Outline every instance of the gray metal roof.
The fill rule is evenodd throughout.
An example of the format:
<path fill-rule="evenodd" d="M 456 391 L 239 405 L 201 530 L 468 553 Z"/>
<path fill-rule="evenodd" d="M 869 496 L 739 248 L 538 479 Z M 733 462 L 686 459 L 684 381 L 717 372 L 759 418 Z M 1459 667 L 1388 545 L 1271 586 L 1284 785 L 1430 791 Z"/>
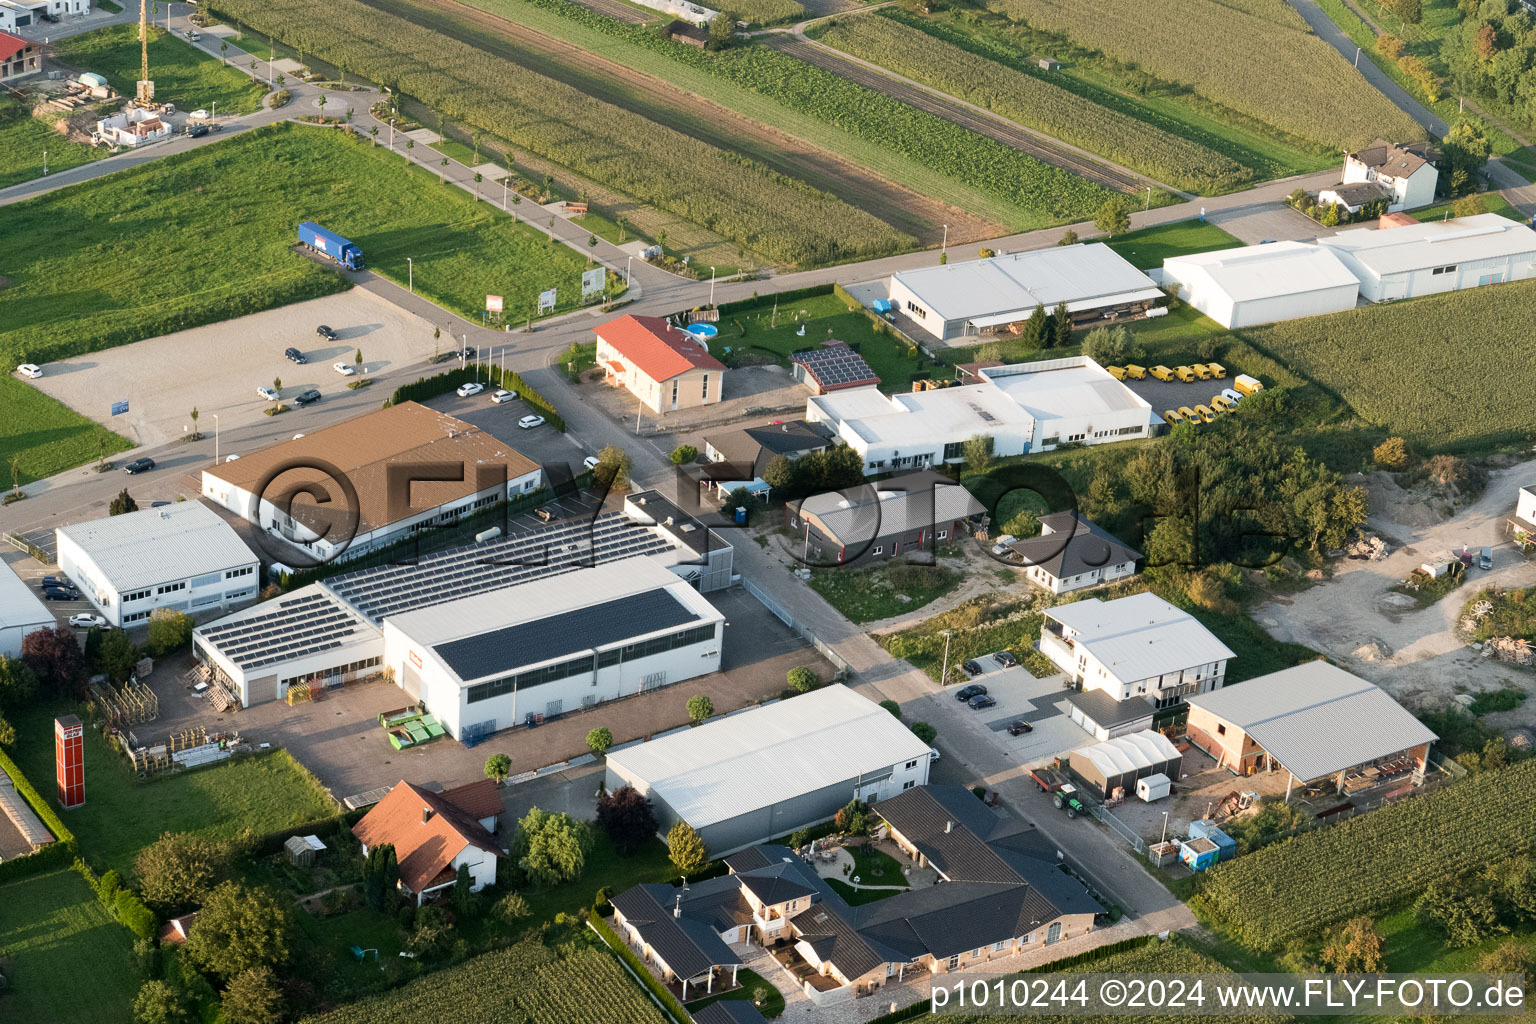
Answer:
<path fill-rule="evenodd" d="M 1122 700 L 1117 700 L 1104 691 L 1097 689 L 1069 692 L 1065 700 L 1081 710 L 1088 719 L 1106 729 L 1111 729 L 1120 725 L 1145 719 L 1150 720 L 1155 714 L 1155 706 L 1146 697 L 1136 696 Z"/>
<path fill-rule="evenodd" d="M 1481 214 L 1445 221 L 1434 221 L 1383 229 L 1356 228 L 1318 239 L 1320 244 L 1350 257 L 1377 276 L 1484 259 L 1503 259 L 1511 256 L 1536 255 L 1536 232 L 1526 225 L 1495 214 Z"/>
<path fill-rule="evenodd" d="M 928 529 L 985 512 L 985 507 L 964 487 L 951 479 L 933 472 L 918 472 L 879 481 L 874 492 L 865 491 L 862 498 L 849 499 L 834 491 L 808 497 L 800 504 L 799 511 L 812 519 L 829 538 L 845 546 L 922 529 Z"/>
<path fill-rule="evenodd" d="M 1059 580 L 1093 570 L 1138 560 L 1142 555 L 1081 515 L 1069 511 L 1050 514 L 1040 519 L 1044 532 L 1039 536 L 1018 541 L 1009 546 L 1029 565 L 1040 567 Z"/>
<path fill-rule="evenodd" d="M 1188 703 L 1242 729 L 1299 780 L 1309 781 L 1438 739 L 1437 735 L 1378 687 L 1320 659 L 1205 694 L 1188 696 Z"/>
<path fill-rule="evenodd" d="M 11 568 L 8 563 L 0 562 L 0 629 L 20 627 L 26 632 L 33 628 L 52 627 L 56 621 L 53 615 L 41 600 Z"/>
<path fill-rule="evenodd" d="M 87 554 L 118 593 L 257 563 L 258 559 L 226 522 L 199 501 L 187 501 L 57 528 L 56 533 L 71 540 Z"/>
<path fill-rule="evenodd" d="M 892 277 L 907 287 L 943 320 L 950 321 L 1021 311 L 1027 316 L 1037 305 L 1043 305 L 1048 313 L 1060 302 L 1091 305 L 1087 300 L 1112 297 L 1131 292 L 1157 290 L 1153 280 L 1103 243 L 1086 243 L 946 264 L 899 272 Z"/>
<path fill-rule="evenodd" d="M 1046 616 L 1077 632 L 1074 639 L 1123 683 L 1230 659 L 1235 653 L 1190 615 L 1149 591 L 1109 601 L 1096 598 L 1070 603 L 1048 611 Z"/>
<path fill-rule="evenodd" d="M 378 629 L 317 583 L 302 588 L 198 627 L 195 634 L 206 648 L 216 651 L 238 668 L 247 672 L 273 665 L 286 664 L 308 656 L 353 645 L 375 643 L 382 637 Z"/>

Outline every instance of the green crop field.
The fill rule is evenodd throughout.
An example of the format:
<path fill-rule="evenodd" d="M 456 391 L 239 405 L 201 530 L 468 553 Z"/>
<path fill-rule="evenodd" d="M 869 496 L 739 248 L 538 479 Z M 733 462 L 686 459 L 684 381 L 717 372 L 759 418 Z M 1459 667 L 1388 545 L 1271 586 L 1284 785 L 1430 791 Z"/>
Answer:
<path fill-rule="evenodd" d="M 266 87 L 253 81 L 248 75 L 159 28 L 150 27 L 149 59 L 156 101 L 174 103 L 179 110 L 212 109 L 216 103 L 219 113 L 237 114 L 259 110 Z M 140 72 L 140 48 L 136 25 L 116 25 L 69 37 L 52 44 L 55 59 L 74 68 L 104 75 L 119 93 L 133 97 Z"/>
<path fill-rule="evenodd" d="M 13 484 L 9 472 L 12 456 L 20 456 L 19 481 L 22 485 L 48 477 L 75 466 L 134 447 L 129 441 L 84 417 L 11 374 L 0 375 L 0 469 L 5 470 L 0 479 L 7 488 Z"/>
<path fill-rule="evenodd" d="M 1158 6 L 1155 17 L 1129 17 L 1121 0 L 992 0 L 989 6 L 1034 28 L 1061 35 L 1167 81 L 1186 84 L 1199 95 L 1299 137 L 1339 148 L 1354 148 L 1378 137 L 1415 139 L 1423 136 L 1416 123 L 1359 75 L 1327 42 L 1314 35 L 1290 6 L 1270 0 L 1175 0 Z M 1322 108 L 1331 111 L 1325 118 L 1317 115 Z"/>
<path fill-rule="evenodd" d="M 63 869 L 0 886 L 0 960 L 9 985 L 0 992 L 0 1020 L 31 1024 L 65 1024 L 69 1021 L 96 1024 L 131 1024 L 131 1003 L 141 981 L 131 956 L 133 936 L 107 913 L 83 878 L 73 870 Z"/>
<path fill-rule="evenodd" d="M 102 869 L 111 867 L 128 877 L 138 851 L 167 831 L 190 831 L 220 838 L 233 838 L 248 828 L 258 835 L 331 816 L 338 810 L 315 778 L 285 750 L 221 763 L 215 766 L 144 783 L 137 781 L 126 761 L 93 729 L 86 729 L 86 805 L 68 812 L 67 825 L 74 831 L 83 858 Z M 47 792 L 54 772 L 53 717 L 72 709 L 57 705 L 35 707 L 10 716 L 19 738 L 11 754 L 28 779 Z M 140 729 L 140 735 L 154 735 L 152 725 Z"/>
<path fill-rule="evenodd" d="M 411 22 L 352 0 L 338 0 L 318 8 L 298 0 L 221 0 L 217 10 L 260 31 L 304 43 L 316 56 L 397 88 L 449 116 L 542 155 L 610 187 L 688 219 L 781 263 L 811 265 L 884 255 L 909 246 L 912 240 L 872 215 L 752 161 L 693 138 L 456 39 L 423 31 Z"/>
<path fill-rule="evenodd" d="M 361 138 L 335 130 L 278 124 L 0 210 L 0 259 L 11 285 L 0 292 L 0 356 L 9 363 L 42 362 L 132 342 L 341 290 L 348 286 L 340 275 L 293 251 L 299 220 L 314 219 L 358 242 L 372 271 L 404 284 L 413 258 L 415 292 L 461 315 L 477 318 L 486 294 L 503 294 L 514 318 L 531 311 L 538 290 L 558 286 L 563 311 L 575 307 L 583 258 L 453 187 L 440 186 L 436 176 Z M 57 241 L 47 247 L 31 243 L 41 232 Z"/>
<path fill-rule="evenodd" d="M 669 1020 L 640 986 L 627 975 L 613 954 L 589 944 L 571 943 L 552 951 L 531 938 L 507 949 L 485 954 L 413 981 L 400 988 L 304 1019 L 300 1024 L 418 1024 L 424 1020 L 444 1024 L 481 1024 L 492 1020 L 504 1024 L 662 1024 Z"/>
<path fill-rule="evenodd" d="M 1536 366 L 1527 352 L 1531 310 L 1536 302 L 1536 281 L 1524 281 L 1477 288 L 1280 323 L 1239 333 L 1260 349 L 1338 394 L 1366 421 L 1405 438 L 1421 453 L 1528 444 L 1536 437 L 1536 409 L 1510 396 L 1536 393 Z"/>
<path fill-rule="evenodd" d="M 1053 137 L 1085 149 L 1178 188 L 1207 194 L 1229 190 L 1250 181 L 1253 175 L 1250 169 L 1204 146 L 1087 99 L 1039 77 L 944 41 L 893 18 L 860 16 L 833 22 L 819 37 L 822 42 L 939 89 Z"/>
<path fill-rule="evenodd" d="M 12 97 L 0 95 L 0 188 L 42 176 L 45 152 L 49 173 L 56 173 L 107 156 L 105 150 L 65 139 L 54 127 L 54 123 L 62 119 L 62 113 L 44 117 L 31 117 L 22 105 Z"/>
<path fill-rule="evenodd" d="M 729 9 L 738 19 L 757 25 L 771 25 L 794 21 L 806 16 L 805 8 L 795 0 L 734 0 Z"/>

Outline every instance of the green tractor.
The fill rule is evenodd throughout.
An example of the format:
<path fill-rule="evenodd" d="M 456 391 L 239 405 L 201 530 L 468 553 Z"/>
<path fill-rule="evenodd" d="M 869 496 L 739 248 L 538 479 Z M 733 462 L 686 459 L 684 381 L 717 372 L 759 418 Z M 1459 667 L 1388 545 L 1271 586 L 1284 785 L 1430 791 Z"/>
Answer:
<path fill-rule="evenodd" d="M 1061 785 L 1053 796 L 1053 804 L 1058 809 L 1065 809 L 1067 818 L 1072 819 L 1081 814 L 1088 815 L 1088 809 L 1077 795 L 1075 788 L 1071 783 Z"/>

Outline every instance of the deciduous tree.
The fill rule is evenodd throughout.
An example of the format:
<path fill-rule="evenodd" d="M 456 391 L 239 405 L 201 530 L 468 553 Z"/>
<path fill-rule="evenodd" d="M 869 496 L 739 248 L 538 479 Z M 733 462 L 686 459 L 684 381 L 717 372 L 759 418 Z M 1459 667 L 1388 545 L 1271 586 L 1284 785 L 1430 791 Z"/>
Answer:
<path fill-rule="evenodd" d="M 685 875 L 693 874 L 703 869 L 709 863 L 709 855 L 707 847 L 702 838 L 694 828 L 685 821 L 679 820 L 669 831 L 667 839 L 670 859 L 676 868 Z"/>
<path fill-rule="evenodd" d="M 79 645 L 70 629 L 61 626 L 50 629 L 37 630 L 24 636 L 22 642 L 22 656 L 27 665 L 39 680 L 48 685 L 56 694 L 77 699 L 84 699 L 84 662 Z"/>
<path fill-rule="evenodd" d="M 608 837 L 615 847 L 625 853 L 633 852 L 656 834 L 657 822 L 650 800 L 631 786 L 625 786 L 599 795 L 596 812 L 597 825 Z"/>
<path fill-rule="evenodd" d="M 614 742 L 613 733 L 606 727 L 597 727 L 589 730 L 585 738 L 586 744 L 591 752 L 599 756 L 604 755 Z"/>
<path fill-rule="evenodd" d="M 221 998 L 221 1013 L 223 1024 L 280 1024 L 283 1018 L 283 998 L 277 977 L 269 967 L 262 966 L 243 971 L 231 979 Z"/>
<path fill-rule="evenodd" d="M 189 959 L 203 970 L 227 981 L 244 971 L 264 966 L 276 969 L 287 963 L 292 953 L 293 926 L 289 902 L 266 891 L 235 882 L 223 882 L 210 893 L 193 925 L 184 948 Z"/>
<path fill-rule="evenodd" d="M 1330 932 L 1319 955 L 1324 966 L 1337 973 L 1377 973 L 1384 969 L 1385 938 L 1370 917 L 1361 916 L 1352 919 Z"/>
<path fill-rule="evenodd" d="M 1130 217 L 1124 203 L 1117 198 L 1106 201 L 1095 214 L 1094 221 L 1095 227 L 1111 237 L 1128 232 L 1130 228 Z"/>
<path fill-rule="evenodd" d="M 503 782 L 510 775 L 512 766 L 510 757 L 504 753 L 497 753 L 489 756 L 484 765 L 484 773 L 486 777 L 492 779 L 499 787 Z"/>
<path fill-rule="evenodd" d="M 579 878 L 584 869 L 587 855 L 591 848 L 592 838 L 590 826 L 563 813 L 553 813 L 534 807 L 518 824 L 511 846 L 511 857 L 531 880 L 540 885 L 553 885 Z"/>
<path fill-rule="evenodd" d="M 200 906 L 220 880 L 228 862 L 228 850 L 221 844 L 199 834 L 167 832 L 153 843 L 143 848 L 136 857 L 134 871 L 142 897 L 153 908 L 169 917 Z"/>
<path fill-rule="evenodd" d="M 696 726 L 701 724 L 714 714 L 714 709 L 711 699 L 705 695 L 696 695 L 689 698 L 686 703 L 686 709 L 691 724 Z"/>

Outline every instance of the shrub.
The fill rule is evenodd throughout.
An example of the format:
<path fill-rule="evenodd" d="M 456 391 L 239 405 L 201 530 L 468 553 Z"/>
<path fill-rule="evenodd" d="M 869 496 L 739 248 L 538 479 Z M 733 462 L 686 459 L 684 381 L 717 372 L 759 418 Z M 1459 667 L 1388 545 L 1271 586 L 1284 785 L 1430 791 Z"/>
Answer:
<path fill-rule="evenodd" d="M 669 460 L 675 465 L 685 465 L 693 463 L 697 459 L 698 450 L 695 446 L 684 444 L 673 449 L 669 455 Z"/>
<path fill-rule="evenodd" d="M 117 892 L 115 899 L 115 912 L 119 921 L 140 939 L 154 939 L 158 930 L 158 922 L 155 915 L 133 891 L 128 889 L 122 889 Z"/>
<path fill-rule="evenodd" d="M 802 666 L 796 666 L 787 672 L 787 683 L 789 688 L 798 694 L 806 693 L 815 688 L 819 681 L 815 673 L 809 668 Z"/>
<path fill-rule="evenodd" d="M 621 852 L 632 852 L 650 839 L 657 832 L 657 820 L 650 800 L 631 786 L 624 786 L 609 792 L 600 793 L 596 808 L 597 825 Z"/>
<path fill-rule="evenodd" d="M 291 92 L 286 89 L 280 89 L 273 93 L 268 99 L 268 104 L 271 109 L 278 109 L 286 105 L 291 99 Z"/>
<path fill-rule="evenodd" d="M 503 896 L 495 903 L 494 912 L 498 919 L 510 925 L 530 915 L 531 910 L 525 897 L 518 892 L 514 891 Z"/>
<path fill-rule="evenodd" d="M 691 724 L 696 726 L 701 724 L 714 714 L 714 709 L 711 699 L 705 695 L 695 695 L 686 701 L 686 709 Z"/>
<path fill-rule="evenodd" d="M 1408 450 L 1405 440 L 1401 437 L 1393 436 L 1388 438 L 1373 448 L 1373 461 L 1382 468 L 1393 470 L 1399 470 L 1406 466 L 1408 459 Z"/>
<path fill-rule="evenodd" d="M 914 722 L 910 727 L 911 731 L 921 740 L 931 746 L 935 741 L 937 733 L 936 727 L 924 721 Z"/>
<path fill-rule="evenodd" d="M 694 874 L 703 869 L 709 860 L 708 849 L 696 830 L 686 822 L 679 820 L 669 831 L 667 839 L 669 850 L 669 857 L 676 868 L 685 875 Z"/>
<path fill-rule="evenodd" d="M 879 702 L 879 706 L 891 713 L 894 717 L 900 720 L 902 716 L 900 705 L 896 701 L 887 699 Z"/>
<path fill-rule="evenodd" d="M 585 742 L 590 751 L 598 756 L 604 755 L 613 744 L 614 738 L 611 730 L 605 727 L 597 727 L 590 730 L 585 737 Z"/>

